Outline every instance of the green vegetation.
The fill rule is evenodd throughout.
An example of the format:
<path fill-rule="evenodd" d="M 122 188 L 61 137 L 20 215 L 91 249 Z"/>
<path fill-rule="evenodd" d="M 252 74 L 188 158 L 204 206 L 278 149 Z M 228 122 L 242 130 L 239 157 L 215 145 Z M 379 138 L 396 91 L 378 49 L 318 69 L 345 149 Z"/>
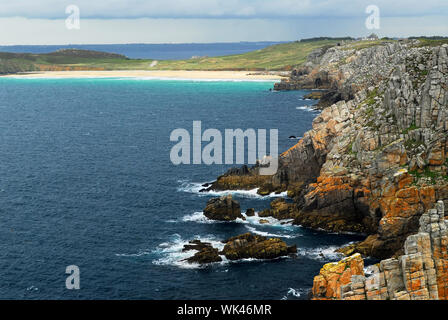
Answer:
<path fill-rule="evenodd" d="M 294 42 L 275 45 L 262 49 L 242 54 L 218 57 L 206 57 L 197 59 L 179 60 L 163 60 L 159 61 L 155 69 L 164 70 L 290 70 L 294 66 L 301 64 L 306 61 L 307 56 L 315 49 L 329 45 L 335 45 L 338 40 L 322 40 L 324 41 L 300 42 Z"/>
<path fill-rule="evenodd" d="M 288 70 L 306 61 L 307 56 L 314 50 L 321 47 L 336 45 L 338 40 L 337 39 L 322 40 L 285 43 L 271 46 L 258 50 L 242 54 L 217 57 L 204 57 L 181 60 L 160 60 L 156 62 L 150 59 L 130 59 L 120 55 L 92 51 L 69 49 L 47 54 L 24 54 L 0 53 L 0 73 L 6 73 L 41 70 L 86 70 L 246 70 L 250 71 L 281 70 Z"/>
<path fill-rule="evenodd" d="M 358 153 L 354 151 L 353 148 L 354 141 L 352 141 L 348 146 L 348 152 L 351 156 L 352 155 L 356 156 L 357 154 Z"/>
<path fill-rule="evenodd" d="M 336 38 L 318 37 L 270 46 L 263 49 L 241 54 L 217 57 L 202 57 L 180 60 L 130 59 L 122 55 L 85 50 L 68 49 L 46 54 L 21 54 L 0 52 L 0 74 L 33 71 L 42 71 L 51 70 L 55 71 L 74 70 L 224 70 L 269 71 L 286 71 L 305 62 L 308 55 L 315 49 L 340 45 L 341 41 L 349 42 L 340 48 L 344 50 L 358 50 L 398 40 L 385 39 L 370 41 L 354 41 L 349 37 Z M 431 38 L 420 37 L 420 46 L 435 46 L 448 42 L 448 38 L 435 37 Z M 369 97 L 368 104 L 370 105 L 374 103 L 373 97 Z M 423 70 L 420 76 L 426 76 L 427 71 Z M 341 65 L 346 61 L 340 61 Z"/>
<path fill-rule="evenodd" d="M 422 171 L 413 170 L 415 171 L 409 171 L 409 175 L 410 173 L 414 178 L 414 184 L 416 184 L 422 177 L 430 179 L 431 183 L 432 184 L 436 184 L 438 179 L 443 179 L 448 181 L 448 175 L 445 175 L 441 173 L 433 171 L 431 171 L 429 167 L 425 167 Z"/>
<path fill-rule="evenodd" d="M 415 123 L 412 123 L 408 128 L 403 130 L 402 133 L 402 134 L 406 134 L 410 132 L 411 131 L 418 129 L 419 129 L 418 125 L 417 127 Z"/>
<path fill-rule="evenodd" d="M 378 88 L 376 88 L 368 94 L 366 99 L 365 102 L 365 103 L 371 107 L 376 103 L 376 102 L 375 98 L 379 96 Z"/>
<path fill-rule="evenodd" d="M 357 41 L 349 44 L 340 49 L 343 50 L 359 50 L 371 47 L 382 44 L 393 42 L 397 41 L 395 40 L 366 40 L 364 41 Z"/>
<path fill-rule="evenodd" d="M 418 40 L 421 42 L 415 47 L 420 47 L 431 46 L 429 47 L 439 46 L 444 44 L 448 44 L 448 37 L 441 37 L 436 36 L 432 37 L 411 37 L 408 39 Z"/>
<path fill-rule="evenodd" d="M 417 141 L 414 139 L 410 139 L 406 141 L 405 141 L 404 145 L 407 150 L 411 150 L 416 148 L 423 144 L 421 141 Z"/>
<path fill-rule="evenodd" d="M 315 38 L 311 38 L 301 39 L 300 42 L 312 42 L 328 40 L 345 41 L 351 41 L 355 40 L 354 38 L 350 37 L 334 37 L 336 38 L 330 37 L 313 37 Z"/>

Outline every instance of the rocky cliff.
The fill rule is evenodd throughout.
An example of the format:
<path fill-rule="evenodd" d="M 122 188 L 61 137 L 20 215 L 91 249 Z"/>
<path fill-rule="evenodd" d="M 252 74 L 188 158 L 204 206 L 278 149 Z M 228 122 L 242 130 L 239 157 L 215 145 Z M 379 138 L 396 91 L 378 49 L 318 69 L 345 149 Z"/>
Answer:
<path fill-rule="evenodd" d="M 313 126 L 295 146 L 280 155 L 278 173 L 259 184 L 265 192 L 288 190 L 288 194 L 295 199 L 289 206 L 287 218 L 294 218 L 296 224 L 333 231 L 351 231 L 362 232 L 369 236 L 364 241 L 352 247 L 350 251 L 383 259 L 402 254 L 405 239 L 418 230 L 418 222 L 421 215 L 433 206 L 437 198 L 448 202 L 447 147 L 448 139 L 448 45 L 422 48 L 416 40 L 357 47 L 352 45 L 322 49 L 312 54 L 304 66 L 293 71 L 290 80 L 277 85 L 277 89 L 286 89 L 307 87 L 328 88 L 338 96 L 338 102 L 324 109 L 314 121 Z M 245 173 L 225 175 L 225 181 L 238 181 L 237 188 L 241 189 L 245 178 L 256 184 L 256 172 L 250 170 Z"/>
<path fill-rule="evenodd" d="M 353 99 L 346 101 L 342 100 L 323 110 L 313 123 L 313 127 L 298 144 L 281 155 L 279 172 L 272 179 L 273 185 L 284 186 L 293 191 L 297 205 L 296 223 L 319 227 L 334 231 L 361 231 L 372 235 L 356 247 L 358 252 L 382 258 L 401 253 L 402 244 L 406 237 L 417 230 L 419 216 L 431 207 L 436 199 L 448 200 L 447 161 L 448 113 L 448 46 L 434 47 L 419 47 L 412 42 L 389 44 L 362 49 L 349 54 L 342 49 L 335 48 L 335 55 L 328 49 L 322 59 L 325 63 L 321 68 L 334 76 L 339 69 L 339 76 L 332 77 L 339 82 L 338 87 L 354 95 Z M 339 61 L 337 65 L 332 67 L 333 61 Z M 294 185 L 303 186 L 297 189 Z M 307 183 L 311 179 L 315 181 Z"/>
<path fill-rule="evenodd" d="M 338 299 L 347 300 L 448 300 L 448 294 L 448 224 L 445 218 L 444 201 L 439 201 L 435 209 L 431 209 L 420 217 L 420 225 L 418 233 L 407 237 L 404 246 L 404 256 L 383 260 L 378 264 L 370 267 L 372 274 L 366 277 L 364 273 L 364 262 L 358 253 L 339 262 L 325 265 L 321 270 L 319 275 L 315 277 L 312 291 L 313 299 L 320 300 Z"/>

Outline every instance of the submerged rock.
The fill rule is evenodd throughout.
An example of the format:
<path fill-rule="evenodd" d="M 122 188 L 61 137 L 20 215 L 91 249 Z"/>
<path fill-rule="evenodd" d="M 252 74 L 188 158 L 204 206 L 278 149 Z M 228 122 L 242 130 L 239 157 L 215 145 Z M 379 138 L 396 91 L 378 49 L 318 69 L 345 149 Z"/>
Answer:
<path fill-rule="evenodd" d="M 259 259 L 273 259 L 298 252 L 296 246 L 290 246 L 289 248 L 285 242 L 277 238 L 268 238 L 261 236 L 251 234 L 251 232 L 228 239 L 222 252 L 228 260 L 235 260 L 252 258 Z"/>
<path fill-rule="evenodd" d="M 207 202 L 206 208 L 204 210 L 204 215 L 208 218 L 213 220 L 226 221 L 233 221 L 239 218 L 243 219 L 244 218 L 241 213 L 240 204 L 235 200 L 233 200 L 231 195 L 223 196 L 219 198 L 215 198 L 211 199 Z"/>

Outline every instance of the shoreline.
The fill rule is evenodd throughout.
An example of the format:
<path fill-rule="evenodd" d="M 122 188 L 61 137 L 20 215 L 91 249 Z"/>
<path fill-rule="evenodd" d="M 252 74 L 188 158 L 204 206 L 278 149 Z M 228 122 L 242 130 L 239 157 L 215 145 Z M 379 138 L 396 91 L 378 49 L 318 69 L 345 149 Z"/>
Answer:
<path fill-rule="evenodd" d="M 27 72 L 3 75 L 2 77 L 9 78 L 43 79 L 46 78 L 53 79 L 62 78 L 66 79 L 73 78 L 136 78 L 160 80 L 213 80 L 217 81 L 221 80 L 238 81 L 278 81 L 285 77 L 280 75 L 280 73 L 245 71 L 198 71 L 176 70 L 162 70 L 158 71 L 132 70 L 98 71 L 45 71 Z"/>

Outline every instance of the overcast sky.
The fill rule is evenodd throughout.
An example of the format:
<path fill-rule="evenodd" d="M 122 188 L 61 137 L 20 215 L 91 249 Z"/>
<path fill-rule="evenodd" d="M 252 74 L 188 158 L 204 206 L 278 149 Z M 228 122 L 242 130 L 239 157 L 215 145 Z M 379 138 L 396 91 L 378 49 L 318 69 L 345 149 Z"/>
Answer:
<path fill-rule="evenodd" d="M 252 41 L 270 40 L 274 41 L 291 40 L 319 36 L 364 36 L 374 32 L 382 36 L 439 35 L 448 36 L 448 0 L 312 0 L 132 0 L 0 0 L 0 44 L 64 44 L 141 43 L 204 42 Z M 380 30 L 370 30 L 366 28 L 365 21 L 369 15 L 365 9 L 370 5 L 376 5 L 380 10 Z M 66 20 L 69 15 L 66 11 L 68 5 L 76 5 L 80 12 L 80 29 L 67 29 Z"/>

